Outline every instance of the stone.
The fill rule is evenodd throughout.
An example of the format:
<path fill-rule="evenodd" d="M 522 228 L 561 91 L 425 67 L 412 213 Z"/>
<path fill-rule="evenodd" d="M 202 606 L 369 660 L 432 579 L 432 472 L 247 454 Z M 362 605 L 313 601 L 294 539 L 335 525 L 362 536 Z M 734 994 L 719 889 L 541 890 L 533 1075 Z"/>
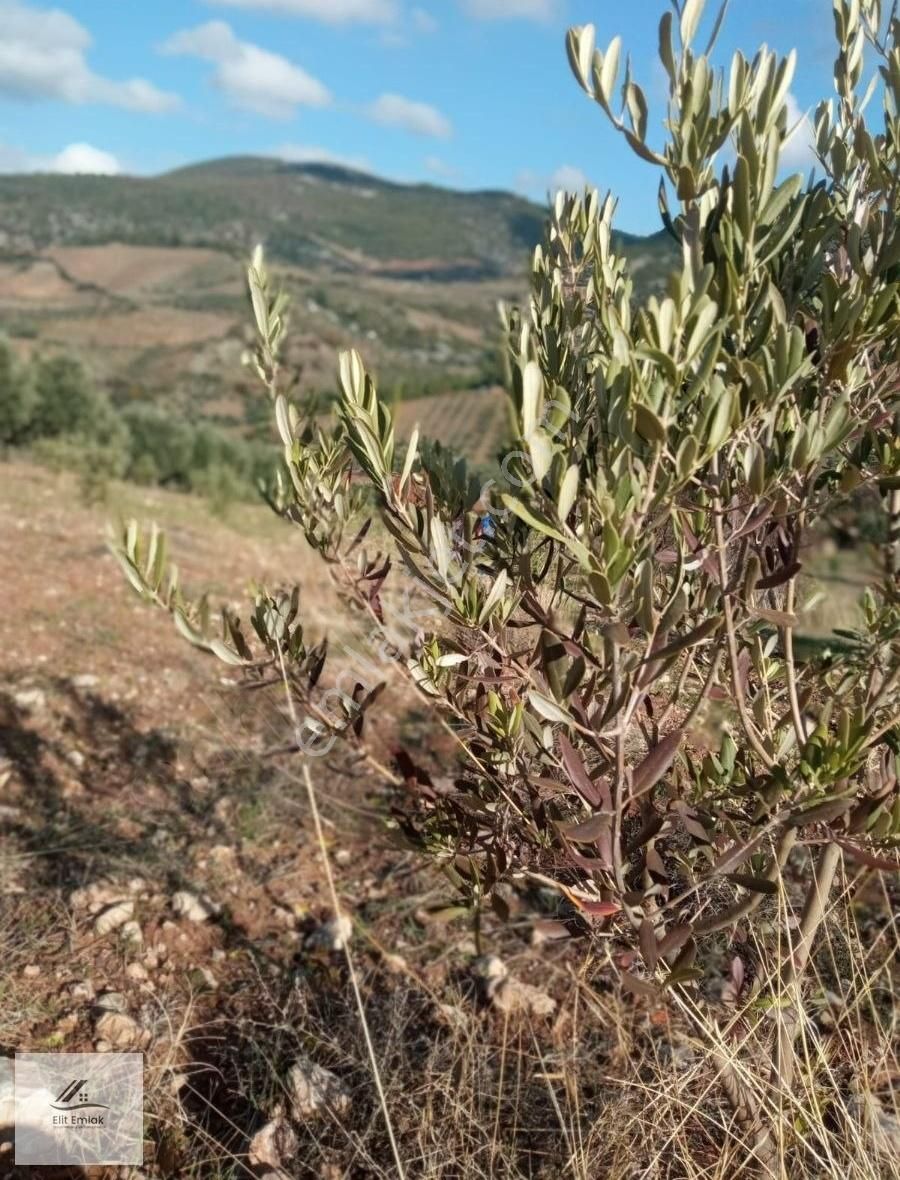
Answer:
<path fill-rule="evenodd" d="M 498 1010 L 507 1014 L 528 1013 L 537 1016 L 549 1016 L 556 1010 L 556 1001 L 546 993 L 535 987 L 511 977 L 506 977 L 491 994 L 491 1002 Z"/>
<path fill-rule="evenodd" d="M 108 906 L 97 915 L 94 925 L 96 933 L 100 936 L 104 936 L 123 926 L 132 919 L 134 911 L 134 902 L 130 900 L 122 900 Z"/>
<path fill-rule="evenodd" d="M 40 966 L 36 964 L 27 964 L 23 970 L 23 976 L 26 978 L 36 978 L 40 976 L 41 972 Z"/>
<path fill-rule="evenodd" d="M 118 902 L 127 900 L 124 890 L 119 886 L 106 881 L 97 881 L 83 888 L 73 891 L 69 898 L 69 903 L 73 909 L 87 909 L 90 914 L 97 914 L 102 910 Z"/>
<path fill-rule="evenodd" d="M 208 900 L 188 891 L 178 891 L 171 897 L 171 907 L 175 914 L 195 923 L 205 922 L 215 914 L 216 910 L 213 904 Z"/>
<path fill-rule="evenodd" d="M 113 1011 L 107 1011 L 100 1016 L 95 1025 L 95 1030 L 101 1040 L 106 1042 L 114 1048 L 122 1049 L 132 1047 L 141 1040 L 143 1031 L 138 1023 L 129 1016 L 121 1012 Z"/>
<path fill-rule="evenodd" d="M 72 683 L 75 688 L 82 690 L 94 688 L 99 684 L 99 677 L 92 674 L 81 674 L 72 678 Z"/>
<path fill-rule="evenodd" d="M 21 690 L 13 694 L 13 700 L 16 706 L 21 709 L 27 711 L 39 711 L 45 708 L 46 704 L 46 695 L 41 689 L 35 688 Z"/>
<path fill-rule="evenodd" d="M 292 1116 L 298 1120 L 317 1115 L 327 1110 L 337 1113 L 345 1112 L 350 1103 L 350 1094 L 343 1082 L 333 1073 L 306 1057 L 301 1057 L 291 1067 L 288 1074 L 287 1084 Z"/>
<path fill-rule="evenodd" d="M 486 999 L 495 1007 L 506 1014 L 527 1013 L 537 1016 L 551 1015 L 556 1009 L 556 1001 L 546 993 L 511 976 L 507 967 L 497 955 L 485 955 L 474 963 L 474 972 L 481 981 Z"/>
<path fill-rule="evenodd" d="M 295 1133 L 279 1110 L 271 1121 L 265 1124 L 251 1139 L 248 1153 L 250 1165 L 254 1167 L 266 1167 L 275 1169 L 277 1173 L 282 1174 L 286 1160 L 295 1155 L 298 1148 L 298 1141 Z"/>
<path fill-rule="evenodd" d="M 146 981 L 149 977 L 147 969 L 140 963 L 136 961 L 128 964 L 125 970 L 126 975 L 131 981 L 140 982 Z"/>
<path fill-rule="evenodd" d="M 339 914 L 313 931 L 307 939 L 307 946 L 311 948 L 321 948 L 331 951 L 341 951 L 349 944 L 353 931 L 352 921 L 346 914 Z"/>
<path fill-rule="evenodd" d="M 134 949 L 140 949 L 143 944 L 143 936 L 141 928 L 138 922 L 132 919 L 124 923 L 120 930 L 120 936 L 124 942 Z"/>
<path fill-rule="evenodd" d="M 125 1012 L 127 1009 L 127 1001 L 125 996 L 120 992 L 109 990 L 101 993 L 96 999 L 95 1006 L 99 1011 L 118 1012 Z"/>
<path fill-rule="evenodd" d="M 503 980 L 507 979 L 509 972 L 505 964 L 497 955 L 485 955 L 476 960 L 473 966 L 474 975 L 485 983 L 485 990 L 489 998 Z"/>
<path fill-rule="evenodd" d="M 93 983 L 90 979 L 86 979 L 70 983 L 68 993 L 71 998 L 75 1000 L 88 1001 L 93 1001 L 95 997 L 95 989 Z"/>

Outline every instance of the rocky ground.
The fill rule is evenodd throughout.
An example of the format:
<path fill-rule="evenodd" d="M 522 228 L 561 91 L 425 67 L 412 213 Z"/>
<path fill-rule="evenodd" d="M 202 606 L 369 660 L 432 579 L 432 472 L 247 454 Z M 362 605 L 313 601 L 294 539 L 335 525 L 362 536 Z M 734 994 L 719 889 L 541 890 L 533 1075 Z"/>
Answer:
<path fill-rule="evenodd" d="M 223 522 L 186 497 L 116 488 L 106 506 L 86 508 L 67 478 L 20 464 L 0 467 L 0 1059 L 19 1051 L 142 1051 L 145 1056 L 145 1165 L 130 1176 L 247 1177 L 411 1177 L 731 1176 L 735 1158 L 721 1143 L 734 1119 L 677 1005 L 621 992 L 617 969 L 632 962 L 603 923 L 576 944 L 570 927 L 535 899 L 513 898 L 510 922 L 488 920 L 477 948 L 469 925 L 447 903 L 447 883 L 390 842 L 384 783 L 359 769 L 324 761 L 314 771 L 325 840 L 316 840 L 298 767 L 270 752 L 284 741 L 286 722 L 278 693 L 240 693 L 223 666 L 205 659 L 129 591 L 104 546 L 105 521 L 119 514 L 159 518 L 189 581 L 237 601 L 251 578 L 299 580 L 314 626 L 335 626 L 335 604 L 296 537 L 256 509 L 238 508 Z M 415 743 L 423 726 L 416 702 L 398 695 L 379 714 L 380 754 L 389 761 L 393 742 Z M 15 1172 L 0 1073 L 0 1171 Z M 872 1116 L 885 1144 L 896 1131 L 884 1098 Z M 343 911 L 336 916 L 323 870 L 323 850 L 328 856 Z M 648 1105 L 663 1096 L 668 1113 L 648 1123 Z M 892 1082 L 884 1045 L 871 1059 L 879 1070 Z"/>

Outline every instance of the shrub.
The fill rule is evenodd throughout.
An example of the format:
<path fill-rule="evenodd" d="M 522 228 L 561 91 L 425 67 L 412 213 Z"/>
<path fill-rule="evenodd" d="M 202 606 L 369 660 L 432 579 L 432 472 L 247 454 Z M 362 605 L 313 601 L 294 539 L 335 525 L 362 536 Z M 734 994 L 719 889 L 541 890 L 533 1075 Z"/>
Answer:
<path fill-rule="evenodd" d="M 34 412 L 35 398 L 34 390 L 28 371 L 17 364 L 13 351 L 6 342 L 0 341 L 0 445 L 16 445 L 26 434 Z"/>
<path fill-rule="evenodd" d="M 141 464 L 142 473 L 148 471 L 152 462 L 159 483 L 186 488 L 190 486 L 190 474 L 193 462 L 195 434 L 193 428 L 170 413 L 153 406 L 137 405 L 126 407 L 122 414 L 131 438 L 131 465 Z"/>
<path fill-rule="evenodd" d="M 504 907 L 500 882 L 551 887 L 588 921 L 611 916 L 635 940 L 648 978 L 679 989 L 695 979 L 697 950 L 717 931 L 733 928 L 779 888 L 779 874 L 797 841 L 820 851 L 782 980 L 801 975 L 840 856 L 892 868 L 900 832 L 897 753 L 900 748 L 900 458 L 897 354 L 900 264 L 900 19 L 882 20 L 880 0 L 835 0 L 837 100 L 820 104 L 814 120 L 820 179 L 781 175 L 794 61 L 763 49 L 750 61 L 737 53 L 723 79 L 694 45 L 704 0 L 686 0 L 661 19 L 660 54 L 669 92 L 666 143 L 650 146 L 646 98 L 627 68 L 620 92 L 620 40 L 600 52 L 591 26 L 570 31 L 567 48 L 576 78 L 632 149 L 658 172 L 661 220 L 681 246 L 681 263 L 662 295 L 636 305 L 628 263 L 612 249 L 612 197 L 559 195 L 533 264 L 530 309 L 505 313 L 516 448 L 503 460 L 501 480 L 473 497 L 466 468 L 433 449 L 424 464 L 416 435 L 397 453 L 392 418 L 357 352 L 341 356 L 338 422 L 328 430 L 304 420 L 280 389 L 278 357 L 284 333 L 284 299 L 272 294 L 260 254 L 248 271 L 257 330 L 256 368 L 272 400 L 289 478 L 272 497 L 372 621 L 372 652 L 403 667 L 459 742 L 460 762 L 451 784 L 439 785 L 405 753 L 397 766 L 411 796 L 398 821 L 407 839 L 442 865 L 466 905 Z M 170 610 L 188 639 L 256 680 L 280 671 L 295 703 L 298 749 L 313 757 L 342 739 L 357 747 L 380 685 L 362 673 L 352 689 L 320 691 L 324 648 L 307 646 L 296 594 L 260 593 L 249 634 L 225 611 L 220 635 L 204 627 L 201 612 L 166 582 L 156 533 L 148 548 L 132 526 L 119 551 L 130 582 Z M 863 622 L 801 660 L 796 650 L 809 540 L 861 485 L 881 489 L 890 535 L 862 603 Z M 391 562 L 365 548 L 358 473 L 375 492 L 389 540 L 418 585 L 424 605 L 412 626 L 396 627 L 383 592 Z M 867 126 L 862 75 L 866 53 L 879 63 L 883 127 Z M 787 1077 L 794 1026 L 786 1023 L 776 1054 Z"/>
<path fill-rule="evenodd" d="M 71 357 L 60 355 L 38 359 L 34 367 L 34 381 L 36 401 L 29 427 L 30 438 L 52 438 L 64 435 L 105 433 L 113 429 L 113 411 L 107 399 L 91 382 L 83 366 Z"/>

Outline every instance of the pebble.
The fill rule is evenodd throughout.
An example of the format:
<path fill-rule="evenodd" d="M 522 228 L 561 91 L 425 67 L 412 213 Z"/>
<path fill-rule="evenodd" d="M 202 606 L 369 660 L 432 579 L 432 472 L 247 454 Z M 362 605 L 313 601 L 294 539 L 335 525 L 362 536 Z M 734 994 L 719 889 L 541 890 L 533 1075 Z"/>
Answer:
<path fill-rule="evenodd" d="M 124 1048 L 132 1046 L 140 1039 L 142 1031 L 138 1023 L 129 1016 L 121 1012 L 113 1011 L 107 1011 L 102 1014 L 96 1022 L 95 1029 L 101 1040 L 116 1048 Z"/>
<path fill-rule="evenodd" d="M 116 902 L 102 910 L 95 919 L 95 930 L 98 935 L 103 936 L 123 926 L 132 919 L 134 911 L 134 903 L 130 899 Z"/>
<path fill-rule="evenodd" d="M 46 705 L 46 695 L 41 689 L 35 688 L 21 690 L 13 694 L 13 701 L 18 708 L 28 711 L 38 711 L 43 709 Z"/>
<path fill-rule="evenodd" d="M 306 1057 L 301 1057 L 291 1067 L 288 1074 L 287 1083 L 293 1117 L 299 1120 L 315 1115 L 327 1110 L 337 1113 L 345 1112 L 350 1103 L 350 1094 L 343 1082 L 334 1074 Z"/>
<path fill-rule="evenodd" d="M 307 946 L 311 948 L 321 948 L 331 951 L 339 951 L 349 944 L 353 931 L 353 925 L 351 919 L 345 914 L 340 914 L 313 931 L 307 939 Z"/>
<path fill-rule="evenodd" d="M 171 906 L 176 915 L 195 923 L 201 923 L 206 921 L 216 913 L 215 909 L 211 902 L 188 891 L 178 891 L 171 897 Z"/>
<path fill-rule="evenodd" d="M 95 1005 L 98 1010 L 110 1012 L 125 1012 L 127 1008 L 127 1002 L 125 997 L 121 992 L 113 991 L 104 991 L 97 997 Z"/>
<path fill-rule="evenodd" d="M 140 949 L 143 944 L 143 936 L 141 928 L 138 922 L 132 919 L 123 924 L 120 931 L 120 937 L 134 949 Z"/>

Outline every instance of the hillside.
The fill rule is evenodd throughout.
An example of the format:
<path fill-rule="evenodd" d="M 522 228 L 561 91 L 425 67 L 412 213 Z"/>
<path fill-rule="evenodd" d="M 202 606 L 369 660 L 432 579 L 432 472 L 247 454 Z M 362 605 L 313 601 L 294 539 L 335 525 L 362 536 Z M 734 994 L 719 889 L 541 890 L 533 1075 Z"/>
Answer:
<path fill-rule="evenodd" d="M 496 386 L 500 373 L 496 304 L 521 301 L 526 292 L 529 254 L 543 233 L 544 209 L 508 192 L 457 192 L 430 185 L 403 185 L 324 163 L 293 165 L 266 158 L 245 157 L 202 163 L 154 178 L 42 175 L 0 176 L 0 321 L 22 354 L 54 349 L 77 353 L 119 402 L 149 399 L 250 434 L 259 418 L 257 392 L 240 366 L 248 335 L 242 264 L 255 243 L 263 242 L 294 307 L 288 364 L 302 390 L 322 393 L 332 390 L 335 352 L 351 343 L 361 348 L 393 399 Z M 645 239 L 621 236 L 643 292 L 663 283 L 675 252 L 671 240 L 662 233 Z M 500 439 L 480 439 L 487 453 Z M 486 408 L 483 418 L 500 418 Z"/>

